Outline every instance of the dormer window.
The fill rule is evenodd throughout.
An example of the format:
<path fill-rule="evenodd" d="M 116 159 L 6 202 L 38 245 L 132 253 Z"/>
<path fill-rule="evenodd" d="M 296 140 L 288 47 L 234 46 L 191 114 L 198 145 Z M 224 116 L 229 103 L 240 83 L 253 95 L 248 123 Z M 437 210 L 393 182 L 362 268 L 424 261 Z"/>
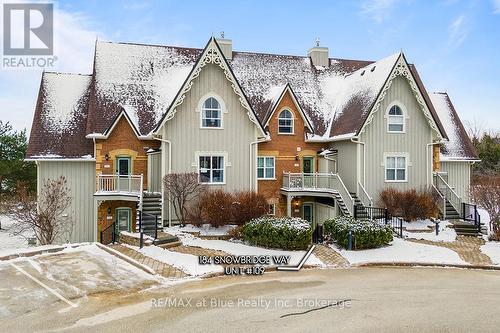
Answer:
<path fill-rule="evenodd" d="M 213 97 L 208 97 L 204 102 L 202 107 L 201 118 L 201 128 L 222 128 L 222 111 L 221 106 L 218 100 Z"/>
<path fill-rule="evenodd" d="M 278 133 L 281 134 L 293 134 L 294 132 L 294 122 L 293 115 L 291 111 L 285 109 L 285 110 L 281 111 L 278 118 Z"/>
<path fill-rule="evenodd" d="M 401 107 L 397 105 L 394 105 L 389 108 L 387 118 L 387 131 L 393 133 L 404 133 L 405 131 L 405 118 L 404 113 Z"/>

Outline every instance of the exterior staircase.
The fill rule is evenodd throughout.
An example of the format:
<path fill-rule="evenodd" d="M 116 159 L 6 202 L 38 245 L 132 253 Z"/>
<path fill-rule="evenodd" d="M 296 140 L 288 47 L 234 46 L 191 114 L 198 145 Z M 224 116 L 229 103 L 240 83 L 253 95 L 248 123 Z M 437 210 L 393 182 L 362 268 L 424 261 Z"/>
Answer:
<path fill-rule="evenodd" d="M 461 219 L 461 217 L 459 213 L 447 199 L 446 200 L 446 208 L 445 206 L 446 212 L 446 219 Z"/>
<path fill-rule="evenodd" d="M 454 224 L 454 229 L 457 235 L 478 237 L 482 235 L 479 231 L 478 233 L 477 227 L 473 224 L 461 221 L 457 221 L 452 223 Z"/>
<path fill-rule="evenodd" d="M 368 215 L 366 208 L 355 192 L 350 192 L 350 194 L 354 201 L 354 204 L 357 208 L 357 212 L 362 215 L 360 216 L 367 215 Z"/>
<path fill-rule="evenodd" d="M 155 237 L 156 227 L 160 231 L 162 230 L 161 211 L 162 207 L 161 200 L 161 194 L 157 193 L 152 193 L 144 192 L 143 196 L 142 209 L 142 227 L 145 234 L 150 236 Z M 139 232 L 139 215 L 138 213 L 136 224 L 136 232 Z"/>
<path fill-rule="evenodd" d="M 351 216 L 347 207 L 339 192 L 336 191 L 332 193 L 332 194 L 343 216 Z"/>

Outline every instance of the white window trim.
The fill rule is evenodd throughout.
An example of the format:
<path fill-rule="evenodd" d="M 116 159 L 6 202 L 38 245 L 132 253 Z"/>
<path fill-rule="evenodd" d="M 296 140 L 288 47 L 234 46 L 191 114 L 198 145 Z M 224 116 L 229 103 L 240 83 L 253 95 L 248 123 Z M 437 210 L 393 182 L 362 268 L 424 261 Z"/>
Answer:
<path fill-rule="evenodd" d="M 295 130 L 295 116 L 293 111 L 288 107 L 283 107 L 278 113 L 278 118 L 277 116 L 278 124 L 278 135 L 294 135 L 295 133 L 294 128 Z M 286 110 L 287 110 L 291 113 L 292 117 L 291 119 L 292 123 L 291 125 L 292 129 L 292 132 L 288 133 L 284 133 L 279 131 L 279 126 L 280 128 L 279 122 L 281 113 Z"/>
<path fill-rule="evenodd" d="M 383 160 L 382 165 L 384 168 L 384 182 L 387 183 L 407 183 L 409 180 L 408 170 L 411 165 L 410 159 L 409 157 L 409 153 L 404 152 L 402 153 L 384 153 L 383 156 Z M 405 159 L 405 179 L 403 180 L 388 180 L 387 177 L 387 158 L 389 157 L 393 157 L 395 158 L 400 157 L 404 157 Z"/>
<path fill-rule="evenodd" d="M 195 163 L 192 164 L 196 167 L 196 172 L 198 175 L 198 181 L 200 184 L 209 185 L 226 185 L 227 181 L 227 167 L 231 166 L 231 165 L 228 161 L 228 156 L 227 152 L 212 152 L 203 151 L 199 152 L 195 152 Z M 201 182 L 200 173 L 200 162 L 199 164 L 200 157 L 223 157 L 223 182 Z"/>
<path fill-rule="evenodd" d="M 213 92 L 211 92 L 202 96 L 199 101 L 198 104 L 196 111 L 200 113 L 199 120 L 199 128 L 205 130 L 219 130 L 224 129 L 224 114 L 228 112 L 226 108 L 224 100 L 217 94 Z M 203 106 L 205 101 L 210 97 L 214 98 L 218 101 L 221 108 L 221 122 L 220 127 L 204 127 L 203 124 Z"/>
<path fill-rule="evenodd" d="M 386 110 L 384 118 L 386 119 L 386 127 L 387 133 L 394 134 L 405 134 L 406 132 L 406 125 L 407 119 L 409 119 L 407 111 L 405 105 L 399 101 L 395 101 L 390 104 Z M 402 113 L 403 123 L 403 127 L 402 131 L 393 131 L 389 130 L 389 124 L 390 126 L 389 119 L 391 117 L 389 114 L 390 109 L 394 106 L 398 106 L 401 110 L 403 114 Z"/>
<path fill-rule="evenodd" d="M 257 176 L 258 174 L 258 168 L 259 170 L 258 163 L 258 159 L 260 158 L 264 158 L 264 177 L 258 177 L 258 180 L 276 180 L 276 160 L 275 156 L 258 156 L 257 159 Z M 266 173 L 266 168 L 265 159 L 268 158 L 272 158 L 274 167 L 273 168 L 273 176 L 274 177 L 270 178 L 265 177 Z"/>

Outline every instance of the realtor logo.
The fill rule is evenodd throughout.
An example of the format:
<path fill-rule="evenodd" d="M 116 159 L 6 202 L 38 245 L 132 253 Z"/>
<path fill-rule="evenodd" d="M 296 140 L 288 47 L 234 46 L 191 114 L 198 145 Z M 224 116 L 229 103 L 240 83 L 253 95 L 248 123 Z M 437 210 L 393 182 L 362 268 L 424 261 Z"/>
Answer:
<path fill-rule="evenodd" d="M 2 69 L 34 69 L 36 70 L 54 67 L 57 58 L 54 54 L 54 3 L 5 3 L 2 5 L 3 33 L 3 55 L 1 59 Z"/>
<path fill-rule="evenodd" d="M 9 3 L 3 5 L 3 41 L 3 54 L 6 56 L 49 56 L 53 54 L 53 47 L 54 43 L 53 32 L 53 3 Z"/>

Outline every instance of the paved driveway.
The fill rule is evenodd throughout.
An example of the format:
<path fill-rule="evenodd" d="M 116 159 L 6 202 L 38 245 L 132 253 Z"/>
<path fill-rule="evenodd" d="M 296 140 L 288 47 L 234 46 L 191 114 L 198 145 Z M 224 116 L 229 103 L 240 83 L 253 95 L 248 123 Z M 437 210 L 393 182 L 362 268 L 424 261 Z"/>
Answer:
<path fill-rule="evenodd" d="M 31 313 L 42 308 L 49 308 L 53 306 L 59 310 L 71 308 L 76 308 L 90 296 L 104 293 L 121 292 L 131 293 L 157 284 L 156 280 L 150 275 L 107 253 L 93 245 L 89 245 L 70 250 L 70 251 L 8 261 L 0 261 L 0 320 L 20 317 Z"/>
<path fill-rule="evenodd" d="M 500 303 L 500 272 L 458 269 L 412 268 L 357 268 L 357 269 L 311 270 L 296 272 L 271 272 L 259 277 L 221 277 L 186 283 L 163 289 L 152 289 L 127 295 L 103 294 L 66 311 L 59 312 L 48 309 L 37 309 L 14 320 L 4 321 L 3 327 L 8 331 L 121 332 L 336 332 L 498 332 L 500 325 L 498 310 Z M 334 303 L 346 299 L 341 307 Z"/>

